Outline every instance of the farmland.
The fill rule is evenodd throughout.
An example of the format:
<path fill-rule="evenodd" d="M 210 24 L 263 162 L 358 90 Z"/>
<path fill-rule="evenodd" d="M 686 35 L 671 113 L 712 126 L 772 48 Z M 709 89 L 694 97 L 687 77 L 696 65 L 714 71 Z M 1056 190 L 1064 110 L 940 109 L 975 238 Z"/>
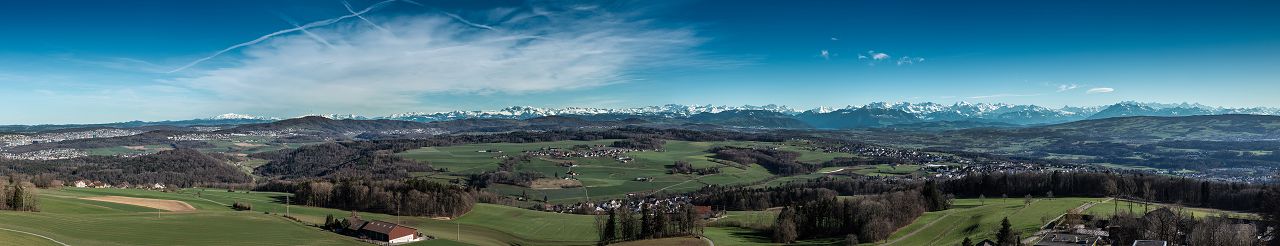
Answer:
<path fill-rule="evenodd" d="M 1013 198 L 997 199 L 956 199 L 952 209 L 926 213 L 911 224 L 898 230 L 883 244 L 890 245 L 958 245 L 966 236 L 976 241 L 983 239 L 993 239 L 1003 218 L 1008 217 L 1014 232 L 1020 232 L 1026 237 L 1037 231 L 1044 224 L 1069 210 L 1089 202 L 1100 202 L 1103 198 L 1069 198 L 1035 199 L 1027 206 L 1023 198 Z"/>
<path fill-rule="evenodd" d="M 73 245 L 166 245 L 181 241 L 188 245 L 225 245 L 229 244 L 276 245 L 361 245 L 356 240 L 284 218 L 285 208 L 283 200 L 287 193 L 229 191 L 210 189 L 186 189 L 179 193 L 124 189 L 92 189 L 68 188 L 63 190 L 40 190 L 42 212 L 0 212 L 0 227 L 36 233 Z M 589 245 L 595 241 L 592 216 L 540 212 L 491 204 L 478 204 L 472 212 L 453 221 L 404 216 L 400 217 L 382 214 L 360 213 L 361 217 L 398 222 L 420 229 L 424 234 L 449 239 L 455 242 L 433 240 L 412 245 L 505 245 L 509 242 L 519 242 L 526 245 Z M 198 209 L 192 212 L 158 212 L 151 208 L 114 203 L 81 199 L 108 195 L 183 201 Z M 351 212 L 332 209 L 290 205 L 288 213 L 306 223 L 322 223 L 326 215 L 345 216 Z M 252 203 L 255 211 L 234 211 L 225 205 L 236 201 Z M 28 240 L 23 235 L 14 235 L 14 240 Z M 4 239 L 10 239 L 9 234 L 0 234 Z"/>
<path fill-rule="evenodd" d="M 619 198 L 629 194 L 645 194 L 663 191 L 668 192 L 690 191 L 709 185 L 745 184 L 771 179 L 775 177 L 761 166 L 752 164 L 737 168 L 713 162 L 707 149 L 718 146 L 757 147 L 771 147 L 800 153 L 798 160 L 809 163 L 820 163 L 838 157 L 853 157 L 847 153 L 833 153 L 809 150 L 795 142 L 779 143 L 749 142 L 736 141 L 710 142 L 668 141 L 662 151 L 644 151 L 628 152 L 623 155 L 633 159 L 625 163 L 610 157 L 553 158 L 549 157 L 539 157 L 518 166 L 516 170 L 537 172 L 549 177 L 562 177 L 569 171 L 574 171 L 584 188 L 542 189 L 500 184 L 489 188 L 493 191 L 510 196 L 527 195 L 533 198 L 546 198 L 553 202 L 562 203 L 604 198 Z M 463 175 L 498 169 L 498 157 L 518 155 L 523 152 L 548 148 L 568 149 L 577 146 L 608 146 L 613 140 L 594 141 L 564 141 L 540 143 L 512 143 L 476 144 L 442 147 L 427 147 L 399 153 L 404 157 L 429 163 L 436 168 L 445 168 L 448 172 L 429 176 L 433 178 L 447 180 L 458 179 Z M 688 174 L 667 174 L 667 166 L 677 161 L 685 161 L 696 167 L 720 167 L 721 173 L 701 176 Z M 578 165 L 569 169 L 561 166 L 565 161 Z M 804 177 L 812 178 L 820 175 Z"/>

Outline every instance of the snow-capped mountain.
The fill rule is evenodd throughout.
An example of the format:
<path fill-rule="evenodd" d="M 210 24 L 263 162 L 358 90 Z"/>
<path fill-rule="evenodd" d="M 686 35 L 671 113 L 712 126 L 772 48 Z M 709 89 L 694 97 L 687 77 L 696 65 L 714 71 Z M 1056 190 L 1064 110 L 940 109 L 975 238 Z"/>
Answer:
<path fill-rule="evenodd" d="M 667 105 L 615 109 L 601 108 L 572 107 L 555 109 L 551 108 L 542 108 L 526 106 L 517 106 L 491 111 L 456 111 L 433 113 L 422 113 L 418 112 L 397 114 L 378 118 L 385 119 L 419 121 L 423 122 L 462 119 L 526 119 L 546 116 L 561 115 L 606 115 L 611 114 L 645 116 L 656 116 L 674 118 L 681 118 L 703 113 L 717 113 L 734 110 L 759 110 L 777 112 L 792 115 L 800 112 L 786 106 L 774 105 L 754 106 L 750 105 L 738 106 L 694 105 L 667 104 Z"/>
<path fill-rule="evenodd" d="M 277 118 L 268 117 L 256 116 L 244 114 L 229 113 L 224 114 L 208 118 L 208 120 L 272 120 Z"/>
<path fill-rule="evenodd" d="M 760 106 L 694 105 L 672 104 L 627 108 L 600 108 L 584 107 L 544 108 L 528 106 L 515 106 L 496 110 L 480 111 L 455 111 L 431 113 L 414 112 L 375 117 L 368 117 L 351 114 L 313 114 L 307 116 L 319 116 L 331 119 L 384 119 L 423 122 L 445 121 L 463 119 L 514 119 L 519 120 L 550 116 L 566 116 L 592 120 L 620 120 L 630 118 L 640 118 L 652 121 L 694 122 L 701 123 L 696 115 L 755 111 L 772 112 L 770 122 L 779 122 L 776 116 L 791 117 L 817 127 L 842 127 L 851 126 L 870 127 L 927 122 L 957 122 L 992 123 L 1025 125 L 1062 123 L 1090 119 L 1133 116 L 1181 116 L 1223 114 L 1243 114 L 1280 115 L 1280 109 L 1260 107 L 1248 108 L 1234 108 L 1214 107 L 1191 103 L 1164 104 L 1126 101 L 1112 105 L 1100 106 L 1050 108 L 1036 105 L 1019 105 L 1000 103 L 976 103 L 960 102 L 949 104 L 926 102 L 915 103 L 905 102 L 894 103 L 876 102 L 860 106 L 828 107 L 819 107 L 801 112 L 788 106 L 772 104 Z M 263 120 L 272 121 L 280 119 L 240 114 L 223 114 L 209 120 Z M 746 114 L 734 113 L 735 122 L 757 122 L 747 118 L 765 114 Z"/>

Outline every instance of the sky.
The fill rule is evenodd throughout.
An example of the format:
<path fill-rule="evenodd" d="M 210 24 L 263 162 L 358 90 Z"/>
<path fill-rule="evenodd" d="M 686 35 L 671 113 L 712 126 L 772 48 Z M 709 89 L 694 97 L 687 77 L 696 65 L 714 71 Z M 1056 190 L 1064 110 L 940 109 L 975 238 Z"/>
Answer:
<path fill-rule="evenodd" d="M 511 106 L 616 108 L 668 104 L 756 105 L 777 104 L 800 108 L 857 106 L 872 102 L 1007 103 L 1055 107 L 1107 105 L 1122 101 L 1191 102 L 1230 107 L 1280 107 L 1280 1 L 909 1 L 480 1 L 374 0 L 142 1 L 43 0 L 5 2 L 0 13 L 0 63 L 0 124 L 48 124 L 190 119 L 232 113 L 280 117 L 332 113 L 378 116 L 395 113 L 498 109 Z"/>

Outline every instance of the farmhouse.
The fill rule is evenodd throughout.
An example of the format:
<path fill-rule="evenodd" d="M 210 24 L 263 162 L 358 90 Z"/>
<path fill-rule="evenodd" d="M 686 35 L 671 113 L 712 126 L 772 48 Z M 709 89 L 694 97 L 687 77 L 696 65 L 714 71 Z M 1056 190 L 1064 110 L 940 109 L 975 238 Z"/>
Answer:
<path fill-rule="evenodd" d="M 347 228 L 345 228 L 348 233 L 361 238 L 391 243 L 404 243 L 418 241 L 424 238 L 416 229 L 388 222 L 374 220 L 372 221 L 365 221 L 358 217 L 350 217 L 346 219 L 349 223 Z"/>
<path fill-rule="evenodd" d="M 91 184 L 92 186 L 92 181 L 84 180 L 79 180 L 74 182 L 74 186 L 78 188 L 82 188 L 89 187 Z"/>

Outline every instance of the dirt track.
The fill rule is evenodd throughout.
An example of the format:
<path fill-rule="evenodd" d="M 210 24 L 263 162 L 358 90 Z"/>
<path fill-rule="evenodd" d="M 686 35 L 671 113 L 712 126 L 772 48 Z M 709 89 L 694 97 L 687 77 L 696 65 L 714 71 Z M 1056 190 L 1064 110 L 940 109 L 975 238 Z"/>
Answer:
<path fill-rule="evenodd" d="M 124 204 L 147 207 L 176 212 L 180 212 L 195 211 L 196 209 L 183 201 L 129 197 L 117 196 L 103 196 L 101 197 L 86 197 L 80 199 L 100 201 Z"/>

